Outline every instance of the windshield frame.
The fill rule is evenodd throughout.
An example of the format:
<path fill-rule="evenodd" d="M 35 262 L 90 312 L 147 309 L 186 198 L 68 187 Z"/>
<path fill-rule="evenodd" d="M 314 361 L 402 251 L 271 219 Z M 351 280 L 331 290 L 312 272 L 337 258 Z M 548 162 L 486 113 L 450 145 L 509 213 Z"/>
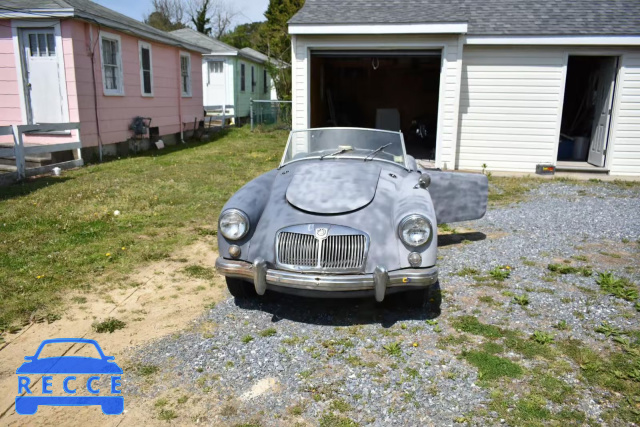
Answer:
<path fill-rule="evenodd" d="M 399 163 L 375 157 L 367 159 L 360 157 L 349 156 L 345 153 L 338 156 L 329 156 L 324 158 L 360 160 L 371 161 L 377 161 L 391 164 L 402 167 L 406 170 L 409 171 L 407 155 L 406 150 L 403 133 L 400 131 L 393 131 L 369 128 L 349 127 L 325 127 L 323 128 L 314 128 L 291 130 L 279 165 L 277 169 L 279 170 L 285 166 L 296 162 L 310 160 L 320 160 L 321 155 L 315 156 L 305 157 L 297 159 L 293 159 L 286 162 L 285 161 L 286 156 L 293 138 L 294 133 L 327 130 L 356 130 L 387 133 L 401 136 L 400 137 L 400 141 L 402 148 L 404 163 Z"/>

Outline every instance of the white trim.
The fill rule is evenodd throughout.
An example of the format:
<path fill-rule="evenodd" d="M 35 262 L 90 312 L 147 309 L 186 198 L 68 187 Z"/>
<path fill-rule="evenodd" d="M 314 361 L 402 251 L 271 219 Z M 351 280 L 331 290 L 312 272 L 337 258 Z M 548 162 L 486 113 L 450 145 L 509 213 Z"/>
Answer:
<path fill-rule="evenodd" d="M 640 46 L 640 36 L 466 36 L 466 44 L 475 45 L 567 45 L 571 46 L 576 45 L 591 45 L 612 46 L 616 45 L 633 46 Z"/>
<path fill-rule="evenodd" d="M 140 85 L 141 96 L 146 97 L 154 97 L 154 89 L 153 68 L 152 47 L 150 43 L 140 40 L 138 42 L 139 59 L 140 73 Z M 144 93 L 144 74 L 142 66 L 143 63 L 142 58 L 142 49 L 144 48 L 149 50 L 149 59 L 150 85 L 151 93 Z"/>
<path fill-rule="evenodd" d="M 607 140 L 604 168 L 610 171 L 613 165 L 617 128 L 622 100 L 621 92 L 624 87 L 624 85 L 626 74 L 626 69 L 624 66 L 624 55 L 612 55 L 614 56 L 618 56 L 618 62 L 616 70 L 615 84 L 614 89 L 609 128 Z"/>
<path fill-rule="evenodd" d="M 27 104 L 26 99 L 23 60 L 23 52 L 20 40 L 20 30 L 26 28 L 53 28 L 56 42 L 56 55 L 58 70 L 58 76 L 61 94 L 62 108 L 62 119 L 65 123 L 69 121 L 69 110 L 66 77 L 66 73 L 64 61 L 64 50 L 61 34 L 61 26 L 59 20 L 13 20 L 11 23 L 13 42 L 20 101 L 21 117 L 23 124 L 28 124 Z"/>
<path fill-rule="evenodd" d="M 434 23 L 430 24 L 410 23 L 408 24 L 310 24 L 290 24 L 288 29 L 290 35 L 324 35 L 339 34 L 343 35 L 350 34 L 358 35 L 371 34 L 459 34 L 466 33 L 468 27 L 467 23 Z"/>
<path fill-rule="evenodd" d="M 125 96 L 122 56 L 123 47 L 121 37 L 117 34 L 106 32 L 101 30 L 99 34 L 100 62 L 101 61 L 100 65 L 102 74 L 102 80 L 103 94 L 106 96 Z M 118 63 L 118 76 L 120 85 L 120 89 L 107 89 L 105 76 L 103 52 L 103 39 L 118 42 L 118 53 L 116 59 Z"/>
<path fill-rule="evenodd" d="M 464 64 L 464 36 L 460 35 L 458 38 L 457 57 L 456 61 L 457 63 L 456 80 L 457 82 L 455 90 L 455 99 L 453 121 L 453 145 L 452 150 L 453 162 L 452 169 L 459 170 L 459 156 L 460 140 L 459 136 L 460 106 L 461 85 L 462 79 L 462 75 Z M 440 110 L 440 104 L 444 102 L 446 91 L 443 89 L 442 96 L 438 101 L 438 116 L 444 116 L 444 110 Z M 443 82 L 443 78 L 441 75 L 440 80 L 440 86 L 446 89 L 446 76 Z M 438 154 L 438 146 L 436 146 L 436 157 Z M 443 48 L 443 54 L 445 53 Z"/>
<path fill-rule="evenodd" d="M 568 66 L 568 61 L 570 53 L 566 50 L 563 54 L 563 62 L 561 74 L 561 84 L 559 98 L 559 103 L 557 107 L 557 120 L 555 132 L 555 147 L 553 151 L 553 158 L 548 162 L 554 164 L 552 165 L 557 165 L 559 150 L 560 137 L 562 125 L 562 121 L 564 109 L 564 101 L 566 89 L 567 74 Z"/>
<path fill-rule="evenodd" d="M 236 52 L 210 52 L 202 55 L 204 56 L 202 57 L 217 56 L 238 56 L 238 53 Z"/>
<path fill-rule="evenodd" d="M 179 66 L 180 72 L 179 81 L 180 87 L 181 97 L 192 97 L 192 79 L 191 56 L 190 52 L 180 51 L 180 62 Z M 188 58 L 188 91 L 184 92 L 182 77 L 182 66 L 181 62 L 183 57 Z"/>
<path fill-rule="evenodd" d="M 72 17 L 75 11 L 71 8 L 57 9 L 24 9 L 18 12 L 16 11 L 12 11 L 8 12 L 0 8 L 0 18 L 11 18 L 44 19 L 64 17 Z"/>

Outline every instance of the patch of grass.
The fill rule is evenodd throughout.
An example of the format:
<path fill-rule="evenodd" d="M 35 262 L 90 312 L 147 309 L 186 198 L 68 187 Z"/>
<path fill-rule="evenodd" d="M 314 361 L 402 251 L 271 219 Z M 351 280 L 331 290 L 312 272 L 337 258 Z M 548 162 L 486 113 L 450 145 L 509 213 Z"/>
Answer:
<path fill-rule="evenodd" d="M 485 342 L 482 346 L 483 351 L 487 353 L 495 355 L 504 352 L 504 347 L 496 343 L 489 341 L 490 342 Z"/>
<path fill-rule="evenodd" d="M 271 337 L 277 334 L 277 330 L 274 328 L 269 328 L 259 332 L 259 335 L 262 337 Z"/>
<path fill-rule="evenodd" d="M 511 267 L 509 266 L 498 266 L 489 271 L 488 274 L 495 280 L 500 282 L 505 280 L 510 277 L 511 271 Z"/>
<path fill-rule="evenodd" d="M 624 331 L 621 330 L 611 325 L 607 322 L 603 322 L 602 324 L 594 328 L 594 331 L 598 333 L 603 334 L 607 337 L 616 337 L 625 334 Z"/>
<path fill-rule="evenodd" d="M 384 345 L 383 344 L 383 348 L 387 353 L 388 355 L 397 357 L 401 355 L 402 353 L 401 343 L 399 342 L 395 342 Z"/>
<path fill-rule="evenodd" d="M 504 377 L 515 378 L 521 376 L 523 372 L 522 368 L 517 364 L 505 358 L 499 357 L 484 351 L 463 351 L 462 357 L 478 369 L 480 379 L 489 381 Z"/>
<path fill-rule="evenodd" d="M 525 295 L 517 295 L 513 298 L 515 303 L 523 307 L 529 305 L 530 302 L 529 301 L 528 295 L 524 294 Z"/>
<path fill-rule="evenodd" d="M 530 339 L 539 344 L 544 345 L 548 344 L 554 341 L 554 336 L 550 334 L 543 331 L 533 331 L 535 332 L 531 335 Z"/>
<path fill-rule="evenodd" d="M 547 267 L 548 270 L 555 273 L 563 275 L 574 274 L 580 274 L 586 277 L 589 277 L 593 275 L 593 270 L 589 267 L 577 267 L 569 265 L 561 264 L 549 264 Z"/>
<path fill-rule="evenodd" d="M 529 191 L 536 188 L 545 182 L 544 179 L 527 177 L 501 177 L 489 176 L 489 192 L 488 199 L 490 204 L 494 206 L 505 205 L 513 203 L 517 203 L 526 200 L 526 196 Z"/>
<path fill-rule="evenodd" d="M 487 295 L 483 295 L 478 298 L 479 301 L 491 306 L 499 306 L 502 305 L 498 302 L 492 297 Z"/>
<path fill-rule="evenodd" d="M 181 144 L 166 147 L 162 152 L 150 151 L 138 155 L 66 171 L 61 177 L 42 177 L 0 188 L 0 216 L 5 226 L 0 226 L 0 296 L 0 324 L 23 324 L 35 313 L 45 314 L 62 310 L 65 295 L 72 291 L 86 288 L 89 282 L 94 289 L 100 287 L 107 277 L 120 277 L 131 272 L 141 264 L 167 258 L 178 249 L 194 242 L 200 236 L 194 231 L 203 228 L 211 229 L 211 221 L 230 197 L 243 185 L 255 177 L 276 167 L 287 139 L 287 132 L 253 133 L 246 127 L 229 129 L 216 133 L 210 142 Z M 119 216 L 112 215 L 115 210 L 121 211 Z M 211 214 L 203 216 L 203 208 Z"/>
<path fill-rule="evenodd" d="M 483 324 L 474 316 L 465 315 L 452 319 L 452 326 L 458 330 L 476 335 L 478 335 L 494 339 L 504 336 L 504 332 L 501 328 L 491 325 Z"/>
<path fill-rule="evenodd" d="M 332 413 L 324 413 L 319 421 L 319 427 L 356 427 L 360 425 L 346 416 L 336 415 Z"/>
<path fill-rule="evenodd" d="M 304 413 L 305 409 L 305 406 L 300 403 L 295 405 L 288 408 L 287 407 L 287 412 L 292 415 L 295 416 L 300 416 Z"/>
<path fill-rule="evenodd" d="M 79 304 L 84 304 L 87 302 L 87 298 L 83 296 L 76 296 L 71 299 L 72 301 L 73 302 Z"/>
<path fill-rule="evenodd" d="M 329 407 L 330 410 L 334 410 L 342 413 L 350 411 L 352 409 L 350 404 L 344 400 L 342 399 L 337 399 L 332 401 Z"/>
<path fill-rule="evenodd" d="M 556 325 L 552 326 L 556 329 L 565 331 L 570 329 L 570 328 L 566 320 L 561 320 Z"/>
<path fill-rule="evenodd" d="M 194 264 L 186 267 L 181 270 L 187 275 L 191 277 L 196 278 L 207 280 L 212 280 L 215 276 L 215 271 L 213 268 L 205 267 L 198 265 Z"/>
<path fill-rule="evenodd" d="M 557 353 L 553 347 L 553 346 L 544 345 L 530 339 L 525 339 L 515 336 L 510 336 L 504 340 L 505 347 L 512 351 L 520 354 L 524 357 L 530 359 L 541 357 L 550 360 L 557 358 Z"/>
<path fill-rule="evenodd" d="M 154 403 L 154 406 L 157 407 L 163 407 L 167 405 L 168 404 L 168 400 L 165 398 L 159 398 L 161 399 L 157 399 Z"/>
<path fill-rule="evenodd" d="M 158 415 L 158 420 L 168 421 L 172 420 L 178 417 L 177 413 L 174 410 L 170 409 L 162 408 L 164 409 L 161 409 Z"/>
<path fill-rule="evenodd" d="M 254 340 L 254 337 L 250 335 L 245 335 L 242 339 L 241 341 L 245 344 L 247 344 Z"/>
<path fill-rule="evenodd" d="M 477 275 L 480 273 L 477 269 L 469 267 L 464 267 L 464 268 L 457 272 L 456 271 L 456 275 L 463 277 L 468 276 L 472 276 Z"/>
<path fill-rule="evenodd" d="M 439 338 L 436 344 L 437 348 L 445 349 L 451 346 L 460 345 L 464 343 L 468 343 L 470 341 L 468 337 L 463 334 L 458 335 L 447 335 Z"/>
<path fill-rule="evenodd" d="M 633 301 L 639 298 L 638 288 L 626 278 L 619 278 L 609 271 L 605 273 L 600 273 L 595 281 L 600 287 L 602 291 L 619 298 L 629 301 Z"/>
<path fill-rule="evenodd" d="M 153 375 L 158 372 L 159 372 L 160 368 L 158 366 L 149 364 L 139 364 L 141 365 L 137 365 L 135 370 L 137 374 L 144 377 Z"/>
<path fill-rule="evenodd" d="M 113 333 L 114 331 L 122 329 L 126 327 L 126 323 L 118 319 L 112 317 L 100 322 L 94 322 L 91 327 L 98 333 Z"/>
<path fill-rule="evenodd" d="M 587 262 L 588 260 L 588 258 L 586 256 L 582 255 L 575 255 L 570 257 L 572 258 L 572 259 L 583 262 Z"/>
<path fill-rule="evenodd" d="M 177 404 L 181 405 L 185 403 L 189 400 L 189 396 L 185 395 L 183 395 L 177 399 Z"/>

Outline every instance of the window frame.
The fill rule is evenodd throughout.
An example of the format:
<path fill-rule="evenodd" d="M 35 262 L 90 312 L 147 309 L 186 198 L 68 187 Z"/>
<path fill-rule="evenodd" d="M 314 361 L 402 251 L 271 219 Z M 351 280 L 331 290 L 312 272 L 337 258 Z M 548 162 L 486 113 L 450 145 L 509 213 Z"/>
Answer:
<path fill-rule="evenodd" d="M 240 63 L 240 91 L 242 92 L 246 92 L 246 66 L 244 63 Z"/>
<path fill-rule="evenodd" d="M 179 68 L 180 72 L 179 77 L 180 75 L 179 81 L 181 93 L 182 97 L 192 97 L 192 75 L 191 58 L 191 54 L 188 52 L 180 51 L 180 59 Z M 187 58 L 187 66 L 188 86 L 187 91 L 184 90 L 184 86 L 182 70 L 182 58 Z"/>
<path fill-rule="evenodd" d="M 154 97 L 154 89 L 153 68 L 152 47 L 150 43 L 140 40 L 139 39 L 138 44 L 140 70 L 141 96 L 146 97 Z M 142 53 L 143 49 L 147 49 L 149 52 L 149 70 L 148 70 L 150 78 L 150 92 L 146 93 L 144 89 L 144 77 L 143 60 Z"/>
<path fill-rule="evenodd" d="M 100 31 L 99 40 L 102 78 L 103 94 L 106 96 L 125 96 L 123 67 L 122 56 L 122 41 L 120 36 L 116 34 L 103 31 Z M 108 89 L 106 83 L 105 63 L 104 58 L 103 41 L 105 40 L 117 43 L 118 49 L 116 56 L 116 80 L 120 87 L 116 89 Z"/>

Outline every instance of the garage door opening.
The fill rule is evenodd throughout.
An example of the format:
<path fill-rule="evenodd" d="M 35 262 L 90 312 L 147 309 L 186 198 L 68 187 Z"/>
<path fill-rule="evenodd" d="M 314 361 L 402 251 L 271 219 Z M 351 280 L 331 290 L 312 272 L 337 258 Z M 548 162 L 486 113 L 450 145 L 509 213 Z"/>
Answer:
<path fill-rule="evenodd" d="M 569 167 L 604 167 L 612 109 L 618 61 L 618 57 L 610 56 L 569 56 L 568 63 L 558 156 L 558 168 Z"/>
<path fill-rule="evenodd" d="M 407 153 L 418 159 L 435 160 L 441 64 L 441 51 L 385 52 L 369 52 L 314 52 L 311 57 L 310 114 L 310 127 L 360 127 L 402 131 L 404 135 Z"/>

